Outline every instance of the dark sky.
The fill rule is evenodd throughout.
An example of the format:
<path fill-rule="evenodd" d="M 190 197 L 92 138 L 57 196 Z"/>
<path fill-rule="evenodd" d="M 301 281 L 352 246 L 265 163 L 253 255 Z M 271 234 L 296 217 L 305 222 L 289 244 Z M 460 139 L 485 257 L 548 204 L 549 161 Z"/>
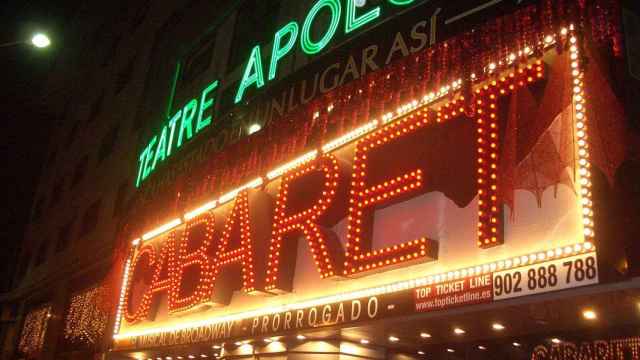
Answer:
<path fill-rule="evenodd" d="M 48 142 L 47 133 L 54 121 L 53 115 L 49 114 L 43 100 L 43 86 L 56 57 L 64 50 L 63 43 L 64 38 L 63 25 L 68 17 L 72 15 L 75 1 L 12 0 L 0 2 L 0 44 L 21 40 L 28 40 L 34 31 L 46 31 L 52 39 L 53 44 L 51 48 L 40 50 L 27 45 L 0 47 L 0 104 L 2 113 L 0 134 L 2 138 L 0 149 L 2 160 L 2 182 L 5 194 L 1 217 L 2 221 L 2 245 L 0 249 L 0 276 L 6 280 L 6 266 L 16 263 L 16 255 L 23 237 L 25 225 L 29 218 L 35 188 L 40 175 Z M 0 293 L 5 290 L 6 282 L 0 280 Z"/>

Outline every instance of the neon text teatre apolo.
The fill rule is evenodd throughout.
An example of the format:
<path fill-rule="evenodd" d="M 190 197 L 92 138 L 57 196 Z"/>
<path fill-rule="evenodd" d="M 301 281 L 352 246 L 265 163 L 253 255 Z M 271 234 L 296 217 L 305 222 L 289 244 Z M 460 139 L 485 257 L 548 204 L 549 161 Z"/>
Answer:
<path fill-rule="evenodd" d="M 321 52 L 335 36 L 340 24 L 342 16 L 344 13 L 343 31 L 347 35 L 380 17 L 382 13 L 381 5 L 364 9 L 356 5 L 356 0 L 318 0 L 310 9 L 300 27 L 297 21 L 290 21 L 275 33 L 268 68 L 264 67 L 260 45 L 255 46 L 245 64 L 242 78 L 238 86 L 235 97 L 235 104 L 242 102 L 245 92 L 252 87 L 259 88 L 263 87 L 266 81 L 270 81 L 276 78 L 278 63 L 293 50 L 297 41 L 305 54 L 313 56 Z M 214 81 L 203 90 L 200 97 L 192 99 L 174 114 L 162 128 L 146 145 L 139 156 L 136 183 L 137 187 L 163 162 L 187 141 L 211 124 L 215 93 L 219 85 L 219 81 Z M 319 15 L 324 12 L 329 13 L 329 21 L 318 40 L 312 38 L 312 29 Z M 410 6 L 416 0 L 386 0 L 393 6 Z M 265 79 L 265 70 L 268 70 L 267 79 Z"/>

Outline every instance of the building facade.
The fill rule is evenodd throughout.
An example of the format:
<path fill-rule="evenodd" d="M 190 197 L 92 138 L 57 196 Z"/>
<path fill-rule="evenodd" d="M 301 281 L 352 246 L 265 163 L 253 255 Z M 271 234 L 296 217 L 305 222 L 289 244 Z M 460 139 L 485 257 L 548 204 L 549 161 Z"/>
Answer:
<path fill-rule="evenodd" d="M 638 5 L 614 0 L 576 1 L 282 0 L 190 1 L 120 3 L 88 2 L 77 11 L 70 51 L 58 60 L 47 87 L 47 103 L 61 115 L 51 134 L 51 143 L 11 292 L 2 295 L 3 356 L 8 359 L 299 359 L 638 359 L 640 351 L 639 142 Z"/>

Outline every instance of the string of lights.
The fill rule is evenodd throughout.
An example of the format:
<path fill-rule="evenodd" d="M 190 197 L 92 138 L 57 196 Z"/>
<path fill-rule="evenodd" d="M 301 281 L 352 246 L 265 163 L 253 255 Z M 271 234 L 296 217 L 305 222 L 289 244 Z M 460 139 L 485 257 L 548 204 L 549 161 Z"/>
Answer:
<path fill-rule="evenodd" d="M 28 312 L 25 318 L 19 344 L 19 350 L 24 354 L 34 357 L 42 350 L 44 344 L 44 340 L 51 315 L 51 304 L 46 304 L 38 308 L 32 310 Z"/>
<path fill-rule="evenodd" d="M 95 344 L 100 341 L 104 333 L 108 319 L 108 313 L 101 308 L 100 304 L 106 294 L 104 287 L 97 287 L 72 295 L 65 322 L 64 337 L 68 340 L 75 343 L 91 344 Z"/>

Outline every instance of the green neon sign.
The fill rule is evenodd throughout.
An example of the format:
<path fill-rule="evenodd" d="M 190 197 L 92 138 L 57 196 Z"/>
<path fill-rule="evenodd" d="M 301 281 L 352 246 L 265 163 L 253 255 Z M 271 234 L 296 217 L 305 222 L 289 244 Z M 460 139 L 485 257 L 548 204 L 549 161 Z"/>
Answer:
<path fill-rule="evenodd" d="M 276 78 L 277 62 L 292 50 L 295 44 L 298 33 L 298 24 L 295 22 L 290 22 L 278 31 L 275 35 L 273 48 L 270 65 L 269 72 L 268 80 L 272 80 Z M 283 37 L 288 36 L 288 40 L 285 45 L 281 47 L 281 42 Z"/>
<path fill-rule="evenodd" d="M 277 76 L 278 63 L 293 50 L 294 45 L 299 41 L 301 50 L 308 55 L 316 55 L 326 48 L 336 34 L 343 11 L 342 1 L 344 1 L 345 16 L 344 25 L 344 33 L 349 34 L 361 27 L 379 18 L 382 13 L 381 7 L 377 6 L 359 15 L 355 0 L 317 0 L 306 15 L 301 29 L 296 21 L 289 22 L 275 33 L 268 72 L 266 81 L 273 81 Z M 265 86 L 264 70 L 262 62 L 260 45 L 256 45 L 252 50 L 244 69 L 243 76 L 239 84 L 235 99 L 236 104 L 241 103 L 247 90 L 254 85 L 256 89 Z M 312 39 L 311 34 L 312 27 L 320 11 L 328 11 L 330 15 L 330 20 L 328 25 L 320 39 Z M 412 4 L 416 0 L 386 0 L 394 6 L 406 6 Z"/>
<path fill-rule="evenodd" d="M 326 48 L 335 37 L 344 12 L 344 34 L 348 35 L 381 17 L 383 8 L 379 6 L 372 7 L 367 10 L 361 9 L 356 5 L 356 0 L 317 0 L 307 13 L 301 27 L 297 21 L 290 21 L 274 34 L 268 69 L 263 66 L 261 48 L 259 44 L 254 46 L 245 65 L 242 78 L 239 84 L 234 100 L 236 104 L 242 102 L 245 93 L 252 87 L 258 89 L 264 87 L 267 81 L 276 79 L 279 62 L 292 52 L 297 43 L 303 52 L 309 55 L 316 55 Z M 212 124 L 213 120 L 214 94 L 219 85 L 219 81 L 214 81 L 204 88 L 199 97 L 192 98 L 177 111 L 172 111 L 173 98 L 180 70 L 179 62 L 172 85 L 171 98 L 166 116 L 168 120 L 146 145 L 138 157 L 138 171 L 136 181 L 137 188 L 164 162 L 168 160 L 183 145 Z M 326 11 L 330 17 L 327 25 L 319 39 L 312 38 L 312 28 L 321 12 Z M 408 6 L 416 0 L 386 0 L 393 6 Z M 267 77 L 265 81 L 265 70 Z"/>
<path fill-rule="evenodd" d="M 335 34 L 339 23 L 341 12 L 341 5 L 339 0 L 319 0 L 312 8 L 305 19 L 302 30 L 301 37 L 301 46 L 304 52 L 311 55 L 319 53 L 330 41 Z M 311 27 L 320 10 L 326 7 L 331 12 L 331 20 L 327 30 L 320 40 L 314 42 L 311 38 Z"/>
<path fill-rule="evenodd" d="M 235 98 L 235 103 L 239 103 L 241 101 L 245 91 L 248 86 L 255 84 L 257 89 L 263 87 L 265 83 L 264 79 L 262 63 L 261 59 L 260 46 L 258 45 L 253 48 L 248 62 L 244 72 L 243 78 L 239 86 L 239 89 Z"/>
<path fill-rule="evenodd" d="M 214 81 L 203 90 L 199 99 L 192 99 L 174 114 L 162 128 L 160 132 L 152 138 L 141 153 L 138 159 L 138 174 L 136 180 L 136 187 L 139 187 L 143 181 L 147 179 L 156 168 L 173 154 L 173 150 L 181 147 L 187 141 L 212 124 L 213 115 L 214 93 L 218 86 L 218 81 Z"/>
<path fill-rule="evenodd" d="M 355 0 L 347 0 L 346 12 L 345 29 L 345 33 L 347 34 L 357 29 L 374 20 L 380 16 L 381 11 L 380 6 L 378 6 L 366 13 L 356 18 L 356 5 Z"/>
<path fill-rule="evenodd" d="M 387 0 L 392 4 L 401 6 L 408 5 L 414 2 L 416 0 Z"/>

